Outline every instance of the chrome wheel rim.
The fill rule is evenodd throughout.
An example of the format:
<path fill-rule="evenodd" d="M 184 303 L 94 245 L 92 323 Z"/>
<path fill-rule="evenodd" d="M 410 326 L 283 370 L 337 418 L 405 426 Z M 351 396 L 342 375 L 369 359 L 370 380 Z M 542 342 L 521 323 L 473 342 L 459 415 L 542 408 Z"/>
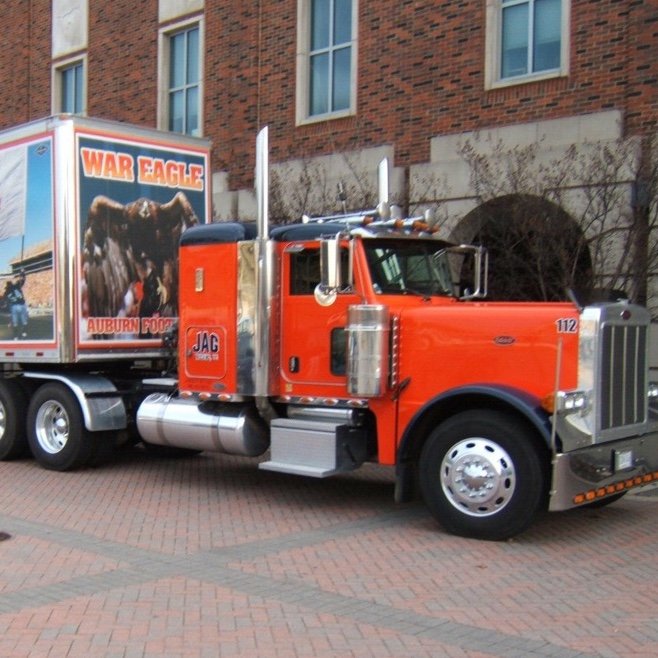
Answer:
<path fill-rule="evenodd" d="M 456 509 L 470 516 L 485 517 L 498 513 L 509 504 L 516 488 L 517 479 L 514 465 L 508 453 L 495 442 L 482 438 L 470 438 L 458 442 L 447 451 L 441 463 L 441 485 L 446 498 Z"/>
<path fill-rule="evenodd" d="M 36 416 L 35 426 L 36 436 L 39 444 L 43 450 L 50 454 L 56 454 L 63 450 L 67 443 L 69 435 L 69 420 L 68 415 L 62 405 L 55 401 L 48 401 L 40 407 Z"/>
<path fill-rule="evenodd" d="M 5 406 L 3 403 L 0 403 L 0 439 L 4 438 L 6 432 L 7 418 L 7 414 Z"/>

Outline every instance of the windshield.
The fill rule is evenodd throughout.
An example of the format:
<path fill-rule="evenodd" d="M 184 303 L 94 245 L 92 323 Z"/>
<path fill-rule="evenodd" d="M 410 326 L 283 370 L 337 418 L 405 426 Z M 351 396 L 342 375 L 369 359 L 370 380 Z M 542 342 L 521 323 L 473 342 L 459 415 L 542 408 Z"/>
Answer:
<path fill-rule="evenodd" d="M 447 296 L 457 296 L 458 292 L 454 283 L 448 253 L 444 250 L 448 244 L 434 240 L 390 240 L 367 239 L 363 241 L 375 292 L 382 294 L 416 294 L 426 296 L 436 295 Z"/>

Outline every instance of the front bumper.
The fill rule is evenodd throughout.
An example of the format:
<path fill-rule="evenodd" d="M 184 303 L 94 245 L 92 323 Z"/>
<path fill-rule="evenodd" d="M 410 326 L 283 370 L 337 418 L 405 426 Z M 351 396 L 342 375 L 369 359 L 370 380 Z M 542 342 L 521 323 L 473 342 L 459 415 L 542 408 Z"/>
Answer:
<path fill-rule="evenodd" d="M 552 468 L 552 483 L 549 504 L 549 511 L 559 511 L 576 507 L 639 487 L 658 482 L 658 432 L 652 432 L 645 435 L 627 438 L 587 447 L 565 453 L 559 453 L 554 456 Z"/>

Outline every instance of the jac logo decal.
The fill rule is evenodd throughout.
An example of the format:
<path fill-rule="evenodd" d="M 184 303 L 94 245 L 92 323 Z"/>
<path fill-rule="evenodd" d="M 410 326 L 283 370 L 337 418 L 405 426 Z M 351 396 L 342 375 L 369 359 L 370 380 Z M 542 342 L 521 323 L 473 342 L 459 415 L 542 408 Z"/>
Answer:
<path fill-rule="evenodd" d="M 493 340 L 494 343 L 498 345 L 505 346 L 514 344 L 517 340 L 513 336 L 503 335 L 501 336 L 496 336 Z"/>
<path fill-rule="evenodd" d="M 577 333 L 578 329 L 578 320 L 575 318 L 559 318 L 555 321 L 556 325 L 557 333 L 565 333 L 570 334 Z"/>
<path fill-rule="evenodd" d="M 220 345 L 220 340 L 217 333 L 204 330 L 197 331 L 195 340 L 189 355 L 199 361 L 214 361 L 219 359 Z"/>

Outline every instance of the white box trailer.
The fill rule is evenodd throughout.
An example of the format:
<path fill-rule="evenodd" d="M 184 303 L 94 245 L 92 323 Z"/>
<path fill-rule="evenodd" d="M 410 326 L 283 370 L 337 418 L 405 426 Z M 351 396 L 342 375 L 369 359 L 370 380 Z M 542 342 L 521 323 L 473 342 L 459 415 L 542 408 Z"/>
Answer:
<path fill-rule="evenodd" d="M 35 122 L 0 133 L 0 292 L 3 296 L 2 310 L 4 322 L 0 323 L 0 358 L 4 362 L 35 363 L 70 363 L 160 355 L 163 333 L 175 321 L 177 302 L 176 275 L 178 238 L 188 225 L 206 222 L 210 214 L 210 191 L 208 185 L 209 145 L 206 141 L 117 123 L 64 115 Z M 12 290 L 21 286 L 28 318 L 11 312 Z"/>
<path fill-rule="evenodd" d="M 179 237 L 188 227 L 211 220 L 209 141 L 120 123 L 61 114 L 0 132 L 0 365 L 0 419 L 0 459 L 22 454 L 27 446 L 24 435 L 38 434 L 30 440 L 33 454 L 46 466 L 65 469 L 88 460 L 79 454 L 62 458 L 61 445 L 77 414 L 70 401 L 77 401 L 85 431 L 100 433 L 125 428 L 128 415 L 119 389 L 140 380 L 135 371 L 157 372 L 158 360 L 167 356 L 163 338 L 176 321 L 178 302 L 177 278 Z"/>

